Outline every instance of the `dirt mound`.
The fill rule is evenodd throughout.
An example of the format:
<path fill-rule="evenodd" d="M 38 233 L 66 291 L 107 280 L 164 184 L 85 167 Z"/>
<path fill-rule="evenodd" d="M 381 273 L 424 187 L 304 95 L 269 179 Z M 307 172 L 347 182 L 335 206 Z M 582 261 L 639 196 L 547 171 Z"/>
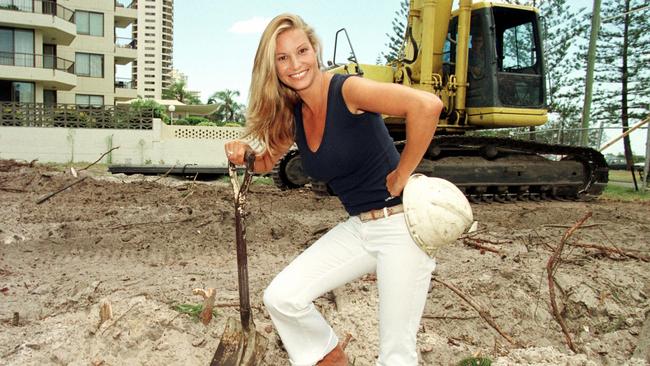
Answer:
<path fill-rule="evenodd" d="M 37 206 L 36 199 L 75 180 L 70 174 L 37 165 L 0 160 L 0 248 L 0 363 L 8 365 L 207 365 L 217 345 L 227 317 L 237 315 L 238 298 L 232 201 L 232 191 L 227 181 L 199 182 L 169 178 L 101 174 L 91 177 Z M 479 230 L 438 253 L 435 277 L 459 288 L 489 310 L 498 325 L 519 344 L 511 345 L 483 320 L 472 307 L 439 282 L 433 282 L 418 339 L 422 365 L 451 365 L 475 353 L 492 358 L 495 365 L 645 365 L 650 330 L 647 319 L 650 307 L 650 266 L 640 259 L 650 257 L 647 234 L 650 230 L 650 204 L 600 201 L 590 202 L 526 202 L 473 206 Z M 265 365 L 287 365 L 288 359 L 262 305 L 261 296 L 266 284 L 297 254 L 347 215 L 335 198 L 320 198 L 304 190 L 280 191 L 268 185 L 254 184 L 249 195 L 250 214 L 247 224 L 251 297 L 256 325 L 271 341 L 265 360 Z M 377 294 L 374 276 L 368 275 L 318 299 L 316 303 L 341 336 L 353 335 L 347 351 L 356 366 L 373 365 L 377 355 Z M 569 351 L 562 332 L 551 311 L 545 268 L 548 260 L 564 233 L 589 211 L 594 216 L 568 240 L 567 245 L 555 275 L 558 306 L 579 353 Z M 174 305 L 201 303 L 192 288 L 217 288 L 217 315 L 208 326 L 173 309 Z M 114 317 L 100 324 L 99 307 L 102 302 L 111 302 Z M 588 246 L 618 247 L 637 258 L 597 249 Z"/>

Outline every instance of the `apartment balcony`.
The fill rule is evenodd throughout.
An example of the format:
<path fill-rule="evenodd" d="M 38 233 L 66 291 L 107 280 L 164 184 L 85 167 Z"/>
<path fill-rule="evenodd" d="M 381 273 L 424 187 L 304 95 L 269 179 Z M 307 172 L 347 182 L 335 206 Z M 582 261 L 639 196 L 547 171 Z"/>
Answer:
<path fill-rule="evenodd" d="M 0 79 L 28 81 L 38 83 L 46 89 L 69 90 L 77 86 L 77 77 L 75 74 L 75 66 L 73 61 L 68 60 L 50 55 L 44 55 L 21 53 L 0 52 Z"/>
<path fill-rule="evenodd" d="M 20 28 L 28 28 L 38 30 L 42 33 L 44 42 L 49 43 L 67 46 L 71 44 L 77 34 L 75 22 L 75 15 L 74 11 L 52 1 L 36 0 L 6 0 L 1 2 L 0 9 L 0 26 Z"/>
<path fill-rule="evenodd" d="M 115 46 L 115 63 L 121 65 L 125 65 L 137 59 L 137 40 L 135 39 L 119 37 L 116 37 Z"/>
<path fill-rule="evenodd" d="M 130 79 L 120 78 L 116 78 L 115 83 L 115 97 L 114 95 L 115 100 L 125 101 L 137 98 L 137 89 L 135 81 Z"/>
<path fill-rule="evenodd" d="M 115 0 L 115 10 L 114 21 L 115 27 L 121 28 L 125 28 L 132 24 L 136 22 L 137 18 L 137 0 L 133 0 L 132 2 L 127 5 L 124 4 Z"/>

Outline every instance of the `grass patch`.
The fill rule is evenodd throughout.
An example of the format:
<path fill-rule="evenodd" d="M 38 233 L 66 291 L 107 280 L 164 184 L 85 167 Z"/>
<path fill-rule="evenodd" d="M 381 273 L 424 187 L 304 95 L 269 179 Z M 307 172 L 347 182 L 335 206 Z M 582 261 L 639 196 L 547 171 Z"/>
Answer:
<path fill-rule="evenodd" d="M 492 360 L 488 358 L 482 357 L 469 357 L 460 361 L 457 365 L 460 366 L 491 366 L 492 364 Z"/>
<path fill-rule="evenodd" d="M 609 170 L 608 175 L 609 173 L 609 180 L 614 181 L 621 182 L 625 182 L 632 183 L 632 175 L 630 171 L 624 170 Z M 638 182 L 642 181 L 638 173 L 635 173 Z"/>
<path fill-rule="evenodd" d="M 647 190 L 645 191 L 640 190 L 635 192 L 634 188 L 628 187 L 623 187 L 615 185 L 609 184 L 605 189 L 601 197 L 603 199 L 615 200 L 628 201 L 650 201 L 650 191 Z"/>
<path fill-rule="evenodd" d="M 271 186 L 275 184 L 273 180 L 270 176 L 257 176 L 253 178 L 252 184 L 269 185 Z"/>
<path fill-rule="evenodd" d="M 199 321 L 199 316 L 203 308 L 203 304 L 177 304 L 172 306 L 172 309 L 180 313 L 186 314 L 190 316 L 194 321 Z M 216 308 L 213 308 L 212 313 L 216 318 L 217 314 Z"/>

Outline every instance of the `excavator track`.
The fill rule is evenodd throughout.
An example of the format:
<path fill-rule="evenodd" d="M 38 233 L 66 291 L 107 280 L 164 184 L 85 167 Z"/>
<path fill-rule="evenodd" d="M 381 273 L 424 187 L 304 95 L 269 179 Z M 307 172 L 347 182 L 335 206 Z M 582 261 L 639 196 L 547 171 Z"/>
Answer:
<path fill-rule="evenodd" d="M 550 199 L 565 200 L 588 199 L 600 195 L 608 182 L 608 166 L 601 153 L 591 148 L 551 144 L 507 138 L 463 136 L 436 136 L 416 172 L 447 179 L 457 185 L 473 202 L 504 202 L 518 200 L 539 200 Z"/>
<path fill-rule="evenodd" d="M 506 138 L 463 136 L 436 136 L 432 142 L 416 172 L 449 180 L 458 186 L 472 202 L 507 202 L 521 200 L 582 200 L 596 197 L 602 193 L 608 181 L 608 166 L 602 154 L 591 148 L 551 144 Z M 294 164 L 285 163 L 283 159 L 278 165 L 273 175 L 277 186 L 283 189 L 292 188 L 310 183 L 313 191 L 320 195 L 333 194 L 328 186 L 322 182 L 312 182 L 306 177 L 298 178 L 302 171 L 298 171 L 295 163 L 299 155 L 295 152 L 288 157 Z M 396 143 L 398 150 L 403 149 L 404 141 Z M 289 166 L 293 171 L 282 171 Z M 282 177 L 291 177 L 291 182 Z"/>

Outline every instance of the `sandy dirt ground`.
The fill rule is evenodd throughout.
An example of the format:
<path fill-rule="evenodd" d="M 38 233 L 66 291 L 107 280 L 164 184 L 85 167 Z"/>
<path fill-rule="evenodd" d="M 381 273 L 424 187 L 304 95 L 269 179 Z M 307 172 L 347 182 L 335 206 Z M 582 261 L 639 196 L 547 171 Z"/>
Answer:
<path fill-rule="evenodd" d="M 93 172 L 91 177 L 39 205 L 36 199 L 75 180 L 67 171 L 0 160 L 0 365 L 208 365 L 219 341 L 228 317 L 238 317 L 238 296 L 232 189 L 227 181 L 197 182 L 172 178 L 115 175 Z M 526 202 L 472 205 L 479 230 L 438 252 L 435 278 L 454 285 L 484 307 L 515 344 L 498 334 L 469 304 L 439 282 L 433 281 L 418 336 L 421 365 L 454 365 L 467 356 L 480 355 L 490 357 L 495 365 L 650 365 L 650 264 L 642 259 L 650 256 L 650 204 L 617 202 L 602 200 L 587 202 Z M 264 286 L 295 256 L 347 215 L 335 197 L 318 197 L 306 190 L 281 191 L 269 185 L 253 184 L 249 196 L 248 240 L 251 299 L 256 326 L 270 341 L 263 365 L 288 365 L 288 359 L 261 301 Z M 377 291 L 374 275 L 369 275 L 316 299 L 316 303 L 342 339 L 348 332 L 352 337 L 347 349 L 352 365 L 374 365 L 377 353 Z M 571 352 L 551 309 L 546 264 L 567 230 L 589 212 L 594 215 L 568 239 L 555 275 L 557 305 L 578 353 Z M 192 289 L 209 287 L 217 289 L 217 316 L 206 326 L 190 316 L 174 310 L 174 305 L 201 303 L 201 298 L 192 294 Z M 114 317 L 100 324 L 99 308 L 102 301 L 111 303 Z M 586 244 L 620 248 L 632 256 L 573 245 Z M 496 249 L 499 253 L 475 248 L 474 244 Z"/>

